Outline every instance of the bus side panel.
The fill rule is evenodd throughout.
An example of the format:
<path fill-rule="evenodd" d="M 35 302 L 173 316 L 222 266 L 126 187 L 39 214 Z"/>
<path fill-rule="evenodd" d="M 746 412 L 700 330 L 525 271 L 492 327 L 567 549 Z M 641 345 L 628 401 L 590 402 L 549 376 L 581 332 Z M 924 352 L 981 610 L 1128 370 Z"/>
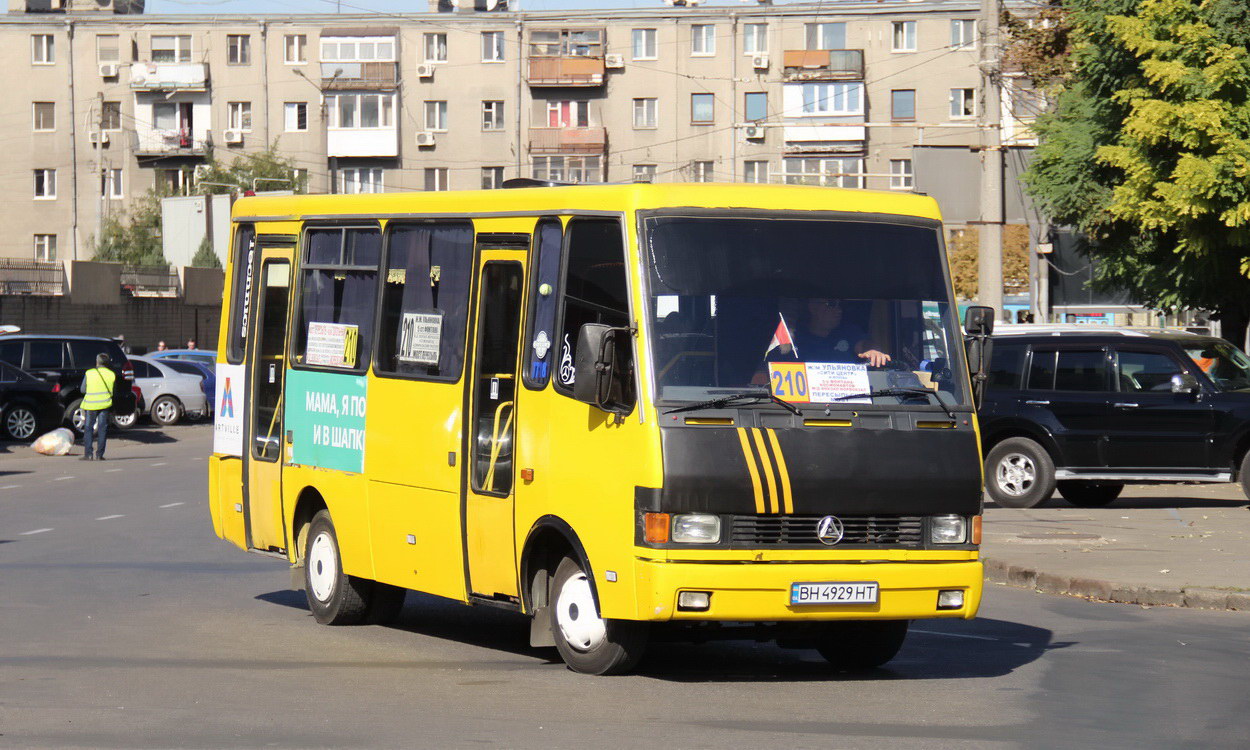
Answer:
<path fill-rule="evenodd" d="M 215 455 L 209 457 L 209 486 L 210 508 L 214 529 L 218 537 L 229 541 L 242 549 L 246 549 L 246 535 L 244 517 L 242 510 L 242 460 L 235 458 L 225 458 Z"/>
<path fill-rule="evenodd" d="M 464 600 L 466 589 L 462 560 L 460 526 L 460 499 L 458 494 L 380 482 L 369 481 L 369 502 L 373 560 L 377 581 L 458 600 Z"/>
<path fill-rule="evenodd" d="M 306 466 L 286 465 L 283 470 L 282 487 L 289 538 L 294 539 L 294 513 L 301 494 L 308 488 L 315 490 L 324 501 L 333 521 L 338 541 L 344 572 L 355 576 L 374 579 L 370 545 L 371 539 L 368 521 L 368 483 L 363 475 L 342 471 Z"/>

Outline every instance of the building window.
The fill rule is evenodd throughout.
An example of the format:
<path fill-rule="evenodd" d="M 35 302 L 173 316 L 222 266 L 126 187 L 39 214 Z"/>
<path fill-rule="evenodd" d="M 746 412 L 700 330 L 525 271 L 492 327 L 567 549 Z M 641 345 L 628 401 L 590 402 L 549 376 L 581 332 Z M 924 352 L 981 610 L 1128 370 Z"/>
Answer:
<path fill-rule="evenodd" d="M 441 132 L 445 132 L 448 128 L 448 114 L 446 101 L 424 101 L 424 125 L 426 130 Z"/>
<path fill-rule="evenodd" d="M 447 33 L 425 33 L 423 36 L 424 62 L 447 62 Z"/>
<path fill-rule="evenodd" d="M 962 119 L 976 116 L 976 88 L 951 88 L 950 93 L 950 118 L 955 119 Z"/>
<path fill-rule="evenodd" d="M 233 129 L 240 130 L 244 132 L 251 132 L 252 124 L 252 107 L 251 102 L 228 102 L 227 107 L 227 129 Z"/>
<path fill-rule="evenodd" d="M 632 60 L 657 60 L 657 30 L 652 28 L 637 28 L 632 30 Z"/>
<path fill-rule="evenodd" d="M 532 175 L 533 179 L 578 183 L 597 183 L 602 182 L 601 166 L 602 156 L 537 156 L 532 158 Z"/>
<path fill-rule="evenodd" d="M 308 184 L 308 170 L 305 168 L 292 168 L 291 173 L 292 188 L 299 193 L 306 192 Z"/>
<path fill-rule="evenodd" d="M 34 197 L 37 199 L 56 199 L 56 169 L 34 169 Z"/>
<path fill-rule="evenodd" d="M 191 62 L 191 35 L 152 35 L 151 40 L 151 62 Z"/>
<path fill-rule="evenodd" d="M 572 100 L 547 101 L 548 126 L 553 128 L 572 127 L 584 128 L 589 127 L 588 102 Z"/>
<path fill-rule="evenodd" d="M 55 63 L 55 52 L 54 39 L 53 35 L 47 34 L 36 34 L 31 36 L 32 46 L 32 64 L 46 64 L 50 65 Z"/>
<path fill-rule="evenodd" d="M 362 167 L 360 168 L 348 168 L 339 170 L 339 179 L 340 193 L 346 194 L 377 193 L 383 192 L 383 185 L 384 169 L 377 167 Z"/>
<path fill-rule="evenodd" d="M 691 176 L 693 182 L 708 183 L 714 181 L 714 161 L 693 161 L 691 164 Z"/>
<path fill-rule="evenodd" d="M 306 102 L 285 102 L 284 109 L 285 130 L 288 132 L 302 132 L 308 130 L 307 117 L 307 108 L 308 106 Z"/>
<path fill-rule="evenodd" d="M 744 96 L 744 110 L 746 120 L 752 122 L 759 122 L 767 119 L 767 93 L 763 92 L 747 92 Z"/>
<path fill-rule="evenodd" d="M 482 62 L 502 62 L 505 60 L 504 43 L 505 43 L 504 32 L 500 31 L 488 31 L 482 32 L 481 39 L 482 48 L 481 51 L 481 58 Z"/>
<path fill-rule="evenodd" d="M 749 55 L 768 53 L 768 41 L 767 36 L 768 24 L 764 23 L 748 23 L 743 25 L 743 52 Z"/>
<path fill-rule="evenodd" d="M 805 24 L 805 33 L 806 49 L 811 50 L 841 50 L 846 48 L 846 23 L 813 23 Z"/>
<path fill-rule="evenodd" d="M 633 175 L 632 180 L 636 183 L 651 183 L 655 182 L 657 171 L 657 165 L 653 164 L 634 164 L 632 170 Z"/>
<path fill-rule="evenodd" d="M 505 126 L 504 121 L 504 101 L 500 100 L 487 100 L 482 102 L 482 129 L 493 131 L 503 130 Z"/>
<path fill-rule="evenodd" d="M 481 167 L 481 186 L 482 190 L 499 189 L 503 188 L 504 176 L 504 167 L 500 166 Z"/>
<path fill-rule="evenodd" d="M 156 174 L 156 183 L 158 188 L 170 195 L 186 194 L 192 182 L 192 170 L 176 169 L 157 169 Z"/>
<path fill-rule="evenodd" d="M 304 231 L 304 257 L 301 266 L 301 288 L 292 326 L 291 349 L 295 364 L 355 370 L 368 370 L 375 323 L 375 304 L 378 293 L 378 273 L 382 250 L 381 231 L 377 228 L 314 227 Z M 357 334 L 341 344 L 336 356 L 314 357 L 314 345 L 308 334 L 314 322 L 336 324 L 355 329 Z"/>
<path fill-rule="evenodd" d="M 120 46 L 119 35 L 115 34 L 98 34 L 96 37 L 97 55 L 97 63 L 116 63 L 120 62 Z"/>
<path fill-rule="evenodd" d="M 227 62 L 231 64 L 246 65 L 250 64 L 250 35 L 227 35 Z"/>
<path fill-rule="evenodd" d="M 326 96 L 326 105 L 329 118 L 328 127 L 332 129 L 393 128 L 393 94 L 340 94 Z"/>
<path fill-rule="evenodd" d="M 745 183 L 765 184 L 769 182 L 770 178 L 770 162 L 760 160 L 758 161 L 748 161 L 744 162 L 744 168 L 743 179 Z"/>
<path fill-rule="evenodd" d="M 976 34 L 975 21 L 968 19 L 951 19 L 951 33 L 950 45 L 953 49 L 966 50 L 976 49 Z"/>
<path fill-rule="evenodd" d="M 906 90 L 891 90 L 891 119 L 894 121 L 913 121 L 915 118 L 915 90 L 908 89 Z"/>
<path fill-rule="evenodd" d="M 55 102 L 33 102 L 33 129 L 36 131 L 55 131 Z"/>
<path fill-rule="evenodd" d="M 784 159 L 786 184 L 814 185 L 850 188 L 864 188 L 863 167 L 863 157 L 793 157 Z"/>
<path fill-rule="evenodd" d="M 912 52 L 916 51 L 916 21 L 897 21 L 892 23 L 892 52 Z"/>
<path fill-rule="evenodd" d="M 848 82 L 844 83 L 802 83 L 802 114 L 807 115 L 853 115 L 862 113 L 862 98 L 863 82 Z"/>
<path fill-rule="evenodd" d="M 34 234 L 34 259 L 37 261 L 52 261 L 56 260 L 57 254 L 57 235 L 53 234 Z"/>
<path fill-rule="evenodd" d="M 307 35 L 285 35 L 284 40 L 284 62 L 287 64 L 303 64 L 307 62 Z"/>
<path fill-rule="evenodd" d="M 710 124 L 714 122 L 714 95 L 703 93 L 691 94 L 691 122 L 694 124 Z"/>
<path fill-rule="evenodd" d="M 393 62 L 395 58 L 395 50 L 394 37 L 322 37 L 321 42 L 321 61 L 326 62 Z"/>
<path fill-rule="evenodd" d="M 890 162 L 890 189 L 904 189 L 909 190 L 913 188 L 913 164 L 911 159 L 892 159 Z"/>
<path fill-rule="evenodd" d="M 653 128 L 657 127 L 657 114 L 658 100 L 655 98 L 635 98 L 633 101 L 633 124 L 634 128 Z"/>
<path fill-rule="evenodd" d="M 694 56 L 711 56 L 715 54 L 715 26 L 711 24 L 695 24 L 691 26 L 692 39 L 691 54 Z"/>
<path fill-rule="evenodd" d="M 424 168 L 424 189 L 427 191 L 444 191 L 448 190 L 448 168 L 444 167 Z"/>
<path fill-rule="evenodd" d="M 101 174 L 101 195 L 114 200 L 118 200 L 124 198 L 123 187 L 123 170 L 120 168 L 105 168 Z"/>
<path fill-rule="evenodd" d="M 535 30 L 530 32 L 530 55 L 536 57 L 592 57 L 597 58 L 603 56 L 603 29 L 555 29 Z"/>
<path fill-rule="evenodd" d="M 100 121 L 102 130 L 121 130 L 121 101 L 103 101 Z"/>

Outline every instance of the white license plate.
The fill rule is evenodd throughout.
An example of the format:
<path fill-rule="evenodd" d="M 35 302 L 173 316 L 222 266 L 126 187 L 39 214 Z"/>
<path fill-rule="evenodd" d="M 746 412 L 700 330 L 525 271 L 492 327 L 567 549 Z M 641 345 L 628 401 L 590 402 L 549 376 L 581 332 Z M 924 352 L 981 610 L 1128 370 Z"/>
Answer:
<path fill-rule="evenodd" d="M 878 603 L 879 587 L 877 582 L 839 582 L 835 583 L 793 583 L 790 592 L 790 605 L 868 604 Z"/>

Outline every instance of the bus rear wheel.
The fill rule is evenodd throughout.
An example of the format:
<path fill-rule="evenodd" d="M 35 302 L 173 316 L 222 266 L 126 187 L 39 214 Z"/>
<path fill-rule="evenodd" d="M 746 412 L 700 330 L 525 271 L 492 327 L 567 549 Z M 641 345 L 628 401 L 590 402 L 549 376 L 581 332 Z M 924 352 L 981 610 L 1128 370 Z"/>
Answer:
<path fill-rule="evenodd" d="M 647 644 L 647 626 L 639 622 L 605 619 L 600 616 L 589 575 L 575 559 L 566 557 L 558 564 L 551 586 L 549 614 L 551 631 L 558 651 L 569 668 L 576 672 L 598 675 L 622 674 L 633 668 L 642 656 Z"/>
<path fill-rule="evenodd" d="M 817 651 L 835 667 L 850 670 L 864 670 L 878 667 L 888 662 L 897 654 L 904 642 L 909 626 L 909 620 L 872 620 L 868 621 L 852 621 L 828 623 L 814 644 Z"/>
<path fill-rule="evenodd" d="M 310 522 L 304 558 L 305 591 L 310 610 L 318 623 L 329 625 L 348 625 L 362 623 L 369 609 L 370 580 L 344 574 L 336 533 L 328 511 L 320 510 Z"/>

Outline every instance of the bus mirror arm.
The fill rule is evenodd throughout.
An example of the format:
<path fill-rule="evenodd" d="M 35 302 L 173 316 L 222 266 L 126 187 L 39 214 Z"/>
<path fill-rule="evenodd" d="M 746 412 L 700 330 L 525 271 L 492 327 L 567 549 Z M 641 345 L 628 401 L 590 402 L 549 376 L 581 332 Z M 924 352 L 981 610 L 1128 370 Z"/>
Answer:
<path fill-rule="evenodd" d="M 992 341 L 991 336 L 994 327 L 995 311 L 991 306 L 970 306 L 965 313 L 964 325 L 965 335 L 965 346 L 972 385 L 975 408 L 980 409 L 988 376 L 987 367 L 991 354 Z"/>
<path fill-rule="evenodd" d="M 579 330 L 574 369 L 573 395 L 578 400 L 613 414 L 620 418 L 631 410 L 630 400 L 627 396 L 632 384 L 631 351 L 631 332 L 629 328 L 611 327 L 603 324 L 587 323 Z"/>

